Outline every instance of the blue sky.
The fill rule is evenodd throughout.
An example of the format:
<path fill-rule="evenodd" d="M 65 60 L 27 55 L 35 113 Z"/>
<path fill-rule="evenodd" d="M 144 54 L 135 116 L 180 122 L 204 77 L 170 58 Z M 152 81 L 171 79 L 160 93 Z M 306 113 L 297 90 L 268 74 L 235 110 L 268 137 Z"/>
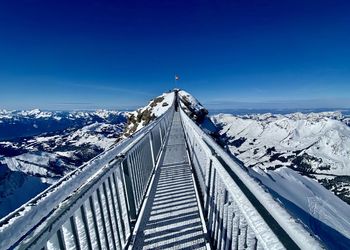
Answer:
<path fill-rule="evenodd" d="M 337 0 L 251 1 L 247 0 L 197 1 L 92 1 L 16 0 L 0 2 L 0 108 L 13 109 L 41 108 L 46 109 L 84 109 L 107 108 L 124 109 L 142 105 L 155 96 L 174 87 L 174 72 L 178 73 L 181 79 L 177 86 L 188 90 L 207 106 L 217 108 L 350 108 L 350 2 Z"/>

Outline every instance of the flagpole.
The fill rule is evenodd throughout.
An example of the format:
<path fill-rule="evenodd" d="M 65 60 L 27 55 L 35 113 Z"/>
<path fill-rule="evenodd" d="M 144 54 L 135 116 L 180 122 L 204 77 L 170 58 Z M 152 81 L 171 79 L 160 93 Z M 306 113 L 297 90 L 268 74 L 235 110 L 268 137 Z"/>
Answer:
<path fill-rule="evenodd" d="M 178 86 L 176 86 L 177 84 L 178 79 L 179 81 L 179 77 L 175 72 L 174 79 L 175 88 L 178 88 Z"/>

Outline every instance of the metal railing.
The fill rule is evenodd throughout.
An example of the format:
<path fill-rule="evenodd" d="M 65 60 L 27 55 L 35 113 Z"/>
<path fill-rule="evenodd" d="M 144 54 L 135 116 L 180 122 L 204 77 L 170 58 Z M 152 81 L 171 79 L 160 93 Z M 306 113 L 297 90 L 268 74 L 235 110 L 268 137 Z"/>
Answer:
<path fill-rule="evenodd" d="M 200 192 L 200 199 L 202 200 L 204 217 L 205 217 L 209 236 L 212 247 L 216 249 L 317 249 L 322 248 L 319 242 L 308 233 L 301 224 L 297 223 L 278 203 L 245 171 L 210 137 L 186 115 L 184 111 L 180 109 L 185 134 L 190 157 L 194 170 L 196 179 Z"/>
<path fill-rule="evenodd" d="M 169 105 L 168 111 L 151 123 L 136 133 L 130 138 L 115 146 L 77 169 L 12 213 L 0 220 L 0 249 L 122 249 L 127 246 L 132 230 L 132 222 L 137 218 L 147 187 L 160 154 L 172 121 L 174 110 L 174 105 Z"/>

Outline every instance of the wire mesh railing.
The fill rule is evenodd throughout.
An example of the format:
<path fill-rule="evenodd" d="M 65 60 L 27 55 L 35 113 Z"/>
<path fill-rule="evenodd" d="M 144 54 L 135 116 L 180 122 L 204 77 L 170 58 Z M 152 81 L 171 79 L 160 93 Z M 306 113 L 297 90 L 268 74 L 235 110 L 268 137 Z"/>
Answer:
<path fill-rule="evenodd" d="M 194 169 L 197 184 L 199 188 L 210 241 L 213 249 L 296 249 L 300 248 L 305 249 L 317 249 L 322 248 L 318 241 L 308 233 L 304 227 L 295 221 L 279 203 L 274 200 L 272 196 L 268 193 L 252 178 L 208 135 L 180 109 L 181 116 L 184 129 L 191 162 Z"/>
<path fill-rule="evenodd" d="M 163 115 L 136 133 L 130 138 L 99 156 L 72 172 L 12 213 L 0 220 L 0 249 L 122 249 L 127 246 L 132 230 L 132 223 L 138 215 L 145 193 L 171 124 L 174 111 L 174 104 Z"/>

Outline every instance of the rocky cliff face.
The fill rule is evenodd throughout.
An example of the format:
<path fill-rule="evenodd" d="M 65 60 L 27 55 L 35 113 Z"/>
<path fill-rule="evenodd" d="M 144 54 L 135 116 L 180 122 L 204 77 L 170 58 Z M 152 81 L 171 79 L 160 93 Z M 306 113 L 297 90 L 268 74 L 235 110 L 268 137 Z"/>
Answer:
<path fill-rule="evenodd" d="M 218 130 L 217 128 L 210 119 L 208 115 L 209 113 L 208 111 L 197 99 L 187 92 L 181 89 L 178 93 L 179 100 L 181 108 L 182 108 L 187 115 L 201 127 L 201 128 L 214 137 L 217 138 L 218 133 L 217 135 Z"/>

